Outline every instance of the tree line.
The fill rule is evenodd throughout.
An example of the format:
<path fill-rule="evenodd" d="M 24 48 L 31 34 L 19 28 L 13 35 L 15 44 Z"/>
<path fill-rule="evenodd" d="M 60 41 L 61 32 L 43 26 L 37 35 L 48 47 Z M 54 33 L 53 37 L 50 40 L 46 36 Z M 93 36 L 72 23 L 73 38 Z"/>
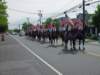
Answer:
<path fill-rule="evenodd" d="M 0 0 L 0 32 L 6 32 L 8 28 L 8 23 L 7 14 L 7 10 L 6 12 L 7 7 L 6 2 L 4 0 Z"/>

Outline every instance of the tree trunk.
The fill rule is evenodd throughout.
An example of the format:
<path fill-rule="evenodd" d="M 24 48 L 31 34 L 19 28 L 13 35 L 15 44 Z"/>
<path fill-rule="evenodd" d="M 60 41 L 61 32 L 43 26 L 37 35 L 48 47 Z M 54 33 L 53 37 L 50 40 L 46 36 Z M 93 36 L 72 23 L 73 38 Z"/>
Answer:
<path fill-rule="evenodd" d="M 100 27 L 98 25 L 97 30 L 97 37 L 99 32 L 100 34 Z"/>
<path fill-rule="evenodd" d="M 92 28 L 90 28 L 90 32 L 91 36 L 93 35 L 92 30 Z"/>
<path fill-rule="evenodd" d="M 5 41 L 5 37 L 3 32 L 1 35 L 1 41 Z"/>
<path fill-rule="evenodd" d="M 98 36 L 98 30 L 96 26 L 95 31 L 96 36 Z"/>

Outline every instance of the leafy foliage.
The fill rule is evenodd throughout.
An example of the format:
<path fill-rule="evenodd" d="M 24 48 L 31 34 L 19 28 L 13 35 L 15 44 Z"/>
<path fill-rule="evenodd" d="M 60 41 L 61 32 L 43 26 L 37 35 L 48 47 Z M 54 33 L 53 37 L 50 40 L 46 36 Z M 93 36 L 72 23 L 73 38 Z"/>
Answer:
<path fill-rule="evenodd" d="M 52 20 L 53 19 L 50 18 L 46 19 L 47 20 L 43 23 L 46 25 L 47 28 L 50 23 L 51 25 Z"/>
<path fill-rule="evenodd" d="M 2 0 L 0 0 L 0 28 L 2 32 L 5 32 L 8 28 L 8 22 L 6 8 L 7 10 L 6 2 L 5 2 Z"/>
<path fill-rule="evenodd" d="M 30 27 L 32 24 L 28 24 L 26 21 L 24 24 L 23 22 L 22 28 L 25 32 L 29 26 Z"/>
<path fill-rule="evenodd" d="M 92 20 L 94 21 L 92 22 L 95 26 L 96 27 L 97 27 L 100 33 L 100 4 L 99 6 L 98 4 L 97 9 L 95 12 L 95 15 L 94 13 Z"/>
<path fill-rule="evenodd" d="M 19 29 L 15 29 L 12 31 L 19 33 L 21 31 Z"/>
<path fill-rule="evenodd" d="M 58 27 L 59 29 L 60 23 L 58 19 L 54 19 L 53 22 L 53 23 L 57 29 Z"/>
<path fill-rule="evenodd" d="M 57 19 L 51 20 L 53 19 L 49 18 L 43 23 L 47 26 L 46 27 L 50 24 L 51 24 L 51 23 L 55 25 L 56 28 L 59 28 L 60 24 L 59 20 Z"/>

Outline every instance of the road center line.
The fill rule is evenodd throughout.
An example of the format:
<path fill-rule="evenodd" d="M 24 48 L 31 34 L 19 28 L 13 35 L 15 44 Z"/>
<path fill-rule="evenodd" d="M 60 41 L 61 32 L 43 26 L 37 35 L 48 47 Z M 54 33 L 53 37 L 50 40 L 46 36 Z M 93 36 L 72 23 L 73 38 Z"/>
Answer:
<path fill-rule="evenodd" d="M 57 75 L 64 75 L 60 72 L 47 62 L 38 55 L 28 47 L 19 40 L 11 35 L 10 36 L 14 39 L 25 48 L 33 55 L 36 57 L 46 65 L 55 72 L 56 72 Z"/>

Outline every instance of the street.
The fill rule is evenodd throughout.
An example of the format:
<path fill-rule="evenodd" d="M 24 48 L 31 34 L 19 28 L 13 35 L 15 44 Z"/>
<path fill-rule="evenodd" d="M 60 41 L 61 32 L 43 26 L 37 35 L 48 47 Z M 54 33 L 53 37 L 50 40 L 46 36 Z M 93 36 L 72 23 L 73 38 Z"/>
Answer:
<path fill-rule="evenodd" d="M 2 43 L 0 41 L 0 75 L 48 75 L 48 73 L 53 74 L 51 75 L 56 75 L 56 73 L 54 72 L 45 65 L 46 64 L 41 63 L 41 61 L 39 60 L 27 51 L 27 49 L 26 49 L 19 44 L 19 43 L 9 36 L 8 35 L 6 41 Z"/>
<path fill-rule="evenodd" d="M 35 41 L 33 41 L 30 39 L 26 37 L 12 36 L 8 35 L 10 36 L 6 36 L 6 41 L 3 43 L 0 42 L 0 75 L 100 75 L 100 60 L 99 51 L 96 50 L 99 50 L 99 46 L 92 45 L 87 43 L 86 46 L 86 51 L 67 51 L 63 50 L 63 46 L 52 47 L 47 43 L 43 44 L 39 42 Z"/>
<path fill-rule="evenodd" d="M 100 75 L 100 0 L 0 0 L 0 75 Z"/>

